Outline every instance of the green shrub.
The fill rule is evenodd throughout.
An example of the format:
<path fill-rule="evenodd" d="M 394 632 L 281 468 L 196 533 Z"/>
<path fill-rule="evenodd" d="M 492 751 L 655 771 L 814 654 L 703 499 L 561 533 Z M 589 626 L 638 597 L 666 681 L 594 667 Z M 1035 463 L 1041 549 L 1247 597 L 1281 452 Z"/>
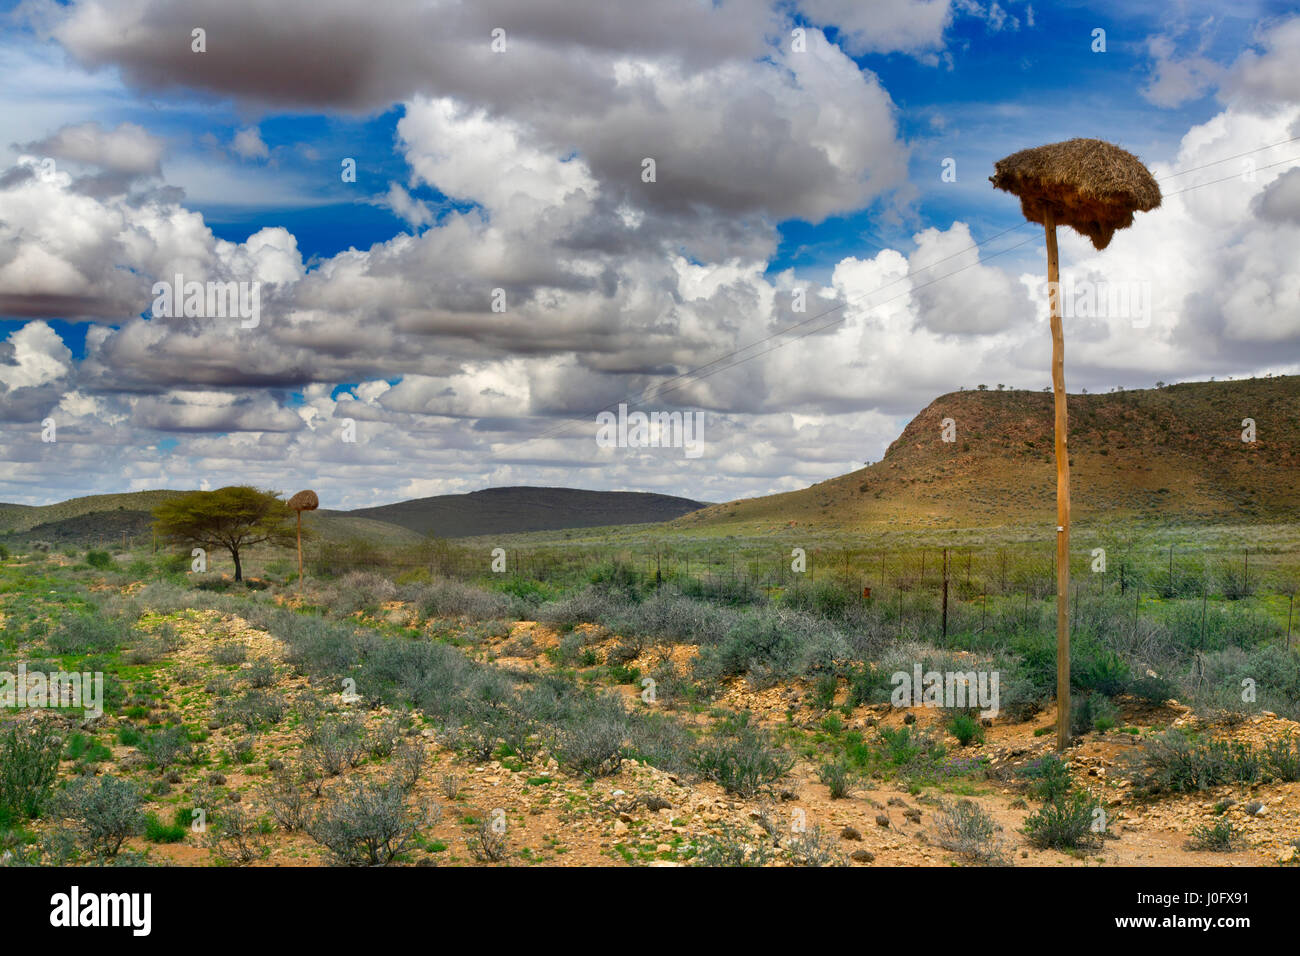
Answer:
<path fill-rule="evenodd" d="M 630 758 L 642 760 L 659 769 L 674 773 L 684 773 L 691 768 L 695 740 L 691 733 L 677 720 L 662 714 L 641 714 L 635 713 L 630 716 L 627 751 Z"/>
<path fill-rule="evenodd" d="M 338 716 L 324 717 L 313 715 L 308 718 L 308 728 L 302 746 L 303 760 L 307 765 L 316 769 L 326 776 L 337 776 L 345 770 L 360 763 L 366 752 L 364 723 L 360 718 Z"/>
<path fill-rule="evenodd" d="M 1166 701 L 1177 696 L 1177 688 L 1172 682 L 1164 678 L 1145 675 L 1132 681 L 1128 688 L 1128 692 L 1134 696 L 1148 703 L 1155 704 L 1162 704 Z"/>
<path fill-rule="evenodd" d="M 1300 745 L 1290 733 L 1289 733 L 1283 736 L 1266 741 L 1264 751 L 1264 760 L 1270 774 L 1276 780 L 1284 782 L 1293 782 L 1300 781 Z"/>
<path fill-rule="evenodd" d="M 145 816 L 145 837 L 149 842 L 158 843 L 176 843 L 184 839 L 187 829 L 185 825 L 163 823 L 156 814 L 150 813 Z"/>
<path fill-rule="evenodd" d="M 506 858 L 508 848 L 505 831 L 494 825 L 494 819 L 486 815 L 476 821 L 466 839 L 466 845 L 477 862 L 499 862 Z"/>
<path fill-rule="evenodd" d="M 709 867 L 760 867 L 771 863 L 774 858 L 772 851 L 765 843 L 751 839 L 738 827 L 732 824 L 723 824 L 718 832 L 706 834 L 700 841 L 698 852 L 694 859 L 697 865 Z"/>
<path fill-rule="evenodd" d="M 289 773 L 283 772 L 276 774 L 263 793 L 270 811 L 277 823 L 287 832 L 303 831 L 310 821 L 308 796 L 304 788 L 299 785 Z"/>
<path fill-rule="evenodd" d="M 950 806 L 944 806 L 935 819 L 936 839 L 940 846 L 978 863 L 987 864 L 1001 864 L 1006 862 L 1005 852 L 997 835 L 1002 829 L 979 805 L 968 799 L 963 799 Z"/>
<path fill-rule="evenodd" d="M 107 570 L 115 564 L 111 556 L 107 551 L 92 550 L 87 552 L 86 557 L 86 563 L 93 568 L 100 570 Z"/>
<path fill-rule="evenodd" d="M 126 641 L 129 629 L 124 623 L 95 612 L 66 615 L 46 640 L 52 650 L 59 654 L 80 654 L 111 651 Z"/>
<path fill-rule="evenodd" d="M 1082 849 L 1098 845 L 1102 837 L 1091 829 L 1100 803 L 1085 790 L 1073 790 L 1050 801 L 1026 819 L 1023 831 L 1031 844 L 1039 848 Z"/>
<path fill-rule="evenodd" d="M 1023 771 L 1024 776 L 1030 780 L 1031 794 L 1035 799 L 1046 802 L 1054 802 L 1064 797 L 1074 786 L 1066 763 L 1055 754 L 1048 754 L 1039 761 L 1029 764 Z"/>
<path fill-rule="evenodd" d="M 46 805 L 57 776 L 62 742 L 53 732 L 41 725 L 27 727 L 11 726 L 0 739 L 0 829 L 10 820 L 38 817 Z"/>
<path fill-rule="evenodd" d="M 1150 793 L 1180 793 L 1198 791 L 1225 784 L 1238 782 L 1247 783 L 1261 779 L 1265 759 L 1248 744 L 1217 740 L 1195 741 L 1179 730 L 1172 729 L 1145 741 L 1137 752 L 1126 755 L 1128 768 L 1136 788 Z"/>
<path fill-rule="evenodd" d="M 258 818 L 242 803 L 228 803 L 221 807 L 220 813 L 209 817 L 205 843 L 222 857 L 238 864 L 248 863 L 264 854 L 264 838 L 273 828 L 273 824 L 268 820 Z"/>
<path fill-rule="evenodd" d="M 74 733 L 69 737 L 64 755 L 65 759 L 84 762 L 88 764 L 99 763 L 111 758 L 112 754 L 108 748 L 88 735 L 80 733 Z"/>
<path fill-rule="evenodd" d="M 313 840 L 327 848 L 338 863 L 349 866 L 386 865 L 409 845 L 427 819 L 426 815 L 415 815 L 405 807 L 406 792 L 397 784 L 366 782 L 340 796 L 333 797 L 306 828 Z"/>
<path fill-rule="evenodd" d="M 843 854 L 839 851 L 837 842 L 833 836 L 824 832 L 819 824 L 808 828 L 793 839 L 786 846 L 786 858 L 795 866 L 814 867 L 842 866 L 846 864 Z"/>
<path fill-rule="evenodd" d="M 830 799 L 841 799 L 849 796 L 852 784 L 850 770 L 846 762 L 840 760 L 824 763 L 819 770 L 819 778 L 822 783 L 828 786 Z"/>
<path fill-rule="evenodd" d="M 1109 696 L 1122 693 L 1130 684 L 1130 668 L 1114 651 L 1086 643 L 1071 649 L 1070 682 L 1072 687 L 1082 692 L 1094 692 Z"/>
<path fill-rule="evenodd" d="M 192 748 L 188 732 L 183 726 L 174 725 L 163 729 L 152 732 L 140 742 L 138 749 L 148 757 L 151 767 L 166 769 L 190 754 Z"/>
<path fill-rule="evenodd" d="M 620 706 L 602 702 L 587 706 L 560 729 L 556 742 L 556 758 L 562 766 L 588 777 L 604 776 L 618 772 L 625 754 L 625 744 L 628 734 L 628 724 Z"/>
<path fill-rule="evenodd" d="M 953 716 L 948 723 L 947 729 L 958 741 L 960 745 L 964 747 L 969 745 L 973 742 L 982 743 L 984 738 L 984 731 L 979 719 L 969 714 L 960 713 Z"/>
<path fill-rule="evenodd" d="M 1215 823 L 1202 825 L 1194 828 L 1184 847 L 1191 851 L 1232 852 L 1241 849 L 1244 843 L 1242 836 L 1234 827 L 1231 821 L 1224 819 Z"/>
<path fill-rule="evenodd" d="M 373 572 L 355 571 L 346 575 L 331 588 L 322 600 L 332 612 L 341 616 L 347 616 L 360 611 L 369 613 L 377 611 L 381 604 L 394 598 L 398 591 L 391 580 Z"/>
<path fill-rule="evenodd" d="M 749 798 L 767 791 L 794 767 L 794 758 L 780 748 L 771 745 L 761 731 L 746 724 L 731 730 L 725 730 L 700 745 L 695 755 L 694 766 L 701 775 L 721 785 L 728 792 Z"/>
<path fill-rule="evenodd" d="M 1116 725 L 1119 718 L 1119 712 L 1108 697 L 1098 692 L 1073 699 L 1071 710 L 1071 734 L 1077 736 L 1093 731 L 1104 733 Z"/>
<path fill-rule="evenodd" d="M 914 735 L 910 726 L 904 725 L 896 728 L 883 728 L 879 730 L 880 739 L 884 743 L 889 761 L 896 766 L 902 766 L 910 763 L 926 751 L 927 743 L 918 735 Z"/>
<path fill-rule="evenodd" d="M 832 582 L 822 581 L 806 586 L 798 586 L 787 591 L 783 598 L 783 604 L 789 607 L 805 611 L 826 618 L 841 618 L 854 598 L 853 593 L 845 587 L 836 585 Z"/>
<path fill-rule="evenodd" d="M 849 674 L 849 701 L 854 707 L 888 701 L 893 686 L 882 669 L 873 669 L 868 663 L 852 669 Z"/>
<path fill-rule="evenodd" d="M 84 848 L 96 855 L 110 858 L 116 856 L 126 838 L 137 834 L 142 830 L 141 797 L 134 784 L 108 775 L 89 780 L 82 778 L 73 781 L 60 797 L 60 812 L 73 821 Z"/>
<path fill-rule="evenodd" d="M 814 707 L 825 710 L 834 706 L 834 700 L 840 684 L 835 674 L 825 674 L 818 676 L 814 683 L 812 698 Z"/>
<path fill-rule="evenodd" d="M 260 689 L 251 689 L 238 698 L 221 702 L 217 708 L 216 717 L 224 723 L 236 723 L 245 727 L 248 731 L 253 732 L 265 729 L 278 723 L 283 717 L 286 707 L 284 700 L 279 696 Z"/>

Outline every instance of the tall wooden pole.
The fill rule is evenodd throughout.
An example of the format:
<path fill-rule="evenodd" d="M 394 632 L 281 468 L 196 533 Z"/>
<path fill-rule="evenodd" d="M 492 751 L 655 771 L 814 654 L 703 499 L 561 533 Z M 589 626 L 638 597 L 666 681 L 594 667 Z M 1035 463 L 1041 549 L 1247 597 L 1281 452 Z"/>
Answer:
<path fill-rule="evenodd" d="M 1049 209 L 1044 216 L 1047 255 L 1051 333 L 1053 344 L 1052 372 L 1055 414 L 1055 452 L 1057 476 L 1057 698 L 1057 750 L 1064 751 L 1069 744 L 1070 700 L 1069 621 L 1069 530 L 1070 518 L 1069 457 L 1067 445 L 1067 400 L 1064 376 L 1064 342 L 1059 295 L 1059 262 L 1055 218 Z"/>
<path fill-rule="evenodd" d="M 303 565 L 301 541 L 301 510 L 296 511 L 297 521 L 297 543 L 299 570 L 298 588 L 300 592 L 303 576 Z"/>

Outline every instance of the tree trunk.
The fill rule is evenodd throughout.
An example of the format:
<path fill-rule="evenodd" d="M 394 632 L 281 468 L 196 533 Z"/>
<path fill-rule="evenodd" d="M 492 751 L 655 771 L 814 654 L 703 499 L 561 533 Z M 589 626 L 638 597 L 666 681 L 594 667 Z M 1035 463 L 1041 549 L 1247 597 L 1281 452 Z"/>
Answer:
<path fill-rule="evenodd" d="M 1055 452 L 1057 476 L 1057 701 L 1057 749 L 1064 752 L 1070 741 L 1070 708 L 1069 612 L 1069 527 L 1070 521 L 1069 456 L 1067 444 L 1067 399 L 1064 376 L 1064 343 L 1060 305 L 1059 264 L 1055 221 L 1050 209 L 1044 216 L 1047 253 L 1051 334 L 1053 343 L 1052 373 L 1055 413 Z"/>
<path fill-rule="evenodd" d="M 232 555 L 235 567 L 235 576 L 234 580 L 237 582 L 242 582 L 242 567 L 239 552 L 237 549 L 232 549 Z"/>

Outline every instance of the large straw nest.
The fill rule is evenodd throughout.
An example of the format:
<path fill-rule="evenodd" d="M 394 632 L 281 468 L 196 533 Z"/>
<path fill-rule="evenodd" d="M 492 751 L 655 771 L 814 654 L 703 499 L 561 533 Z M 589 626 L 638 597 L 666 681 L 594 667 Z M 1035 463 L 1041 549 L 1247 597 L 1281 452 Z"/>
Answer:
<path fill-rule="evenodd" d="M 1132 225 L 1134 211 L 1148 211 L 1161 206 L 1161 192 L 1155 180 L 1137 157 L 1113 144 L 1096 139 L 1076 138 L 1070 140 L 1019 151 L 995 163 L 995 175 L 989 178 L 995 187 L 1020 196 L 1023 215 L 1029 222 L 1044 223 L 1044 213 L 1050 209 L 1057 224 L 1070 226 L 1089 238 L 1098 250 L 1106 248 L 1115 231 Z"/>
<path fill-rule="evenodd" d="M 297 511 L 316 510 L 319 506 L 319 500 L 317 494 L 311 490 L 303 490 L 293 495 L 288 501 L 288 506 L 292 509 Z"/>

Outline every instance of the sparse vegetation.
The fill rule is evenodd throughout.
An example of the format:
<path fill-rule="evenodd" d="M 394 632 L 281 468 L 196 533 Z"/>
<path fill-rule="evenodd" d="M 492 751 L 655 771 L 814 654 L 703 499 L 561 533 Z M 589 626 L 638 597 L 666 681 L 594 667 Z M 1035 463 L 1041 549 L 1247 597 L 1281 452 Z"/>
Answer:
<path fill-rule="evenodd" d="M 308 834 L 315 840 L 328 848 L 338 863 L 345 865 L 387 865 L 411 843 L 420 828 L 428 822 L 428 814 L 417 814 L 406 807 L 406 789 L 392 783 L 367 783 L 353 791 L 330 797 L 325 806 L 307 827 Z"/>
<path fill-rule="evenodd" d="M 1042 743 L 1023 722 L 1050 705 L 1055 676 L 1049 578 L 1027 549 L 973 556 L 968 579 L 961 551 L 952 554 L 948 633 L 941 629 L 934 553 L 810 548 L 818 578 L 795 577 L 739 539 L 735 558 L 710 560 L 703 544 L 658 562 L 616 555 L 595 563 L 565 543 L 529 559 L 537 577 L 514 571 L 503 580 L 467 568 L 457 543 L 441 542 L 423 566 L 392 573 L 402 548 L 373 555 L 373 566 L 296 584 L 296 566 L 268 547 L 241 557 L 250 588 L 232 588 L 228 574 L 189 574 L 189 562 L 127 552 L 94 569 L 78 549 L 26 552 L 0 566 L 3 653 L 35 665 L 105 671 L 105 725 L 84 725 L 26 758 L 0 760 L 0 838 L 28 863 L 84 858 L 222 863 L 326 861 L 354 865 L 450 862 L 559 862 L 592 832 L 615 862 L 692 861 L 697 865 L 818 865 L 871 862 L 880 845 L 782 819 L 781 801 L 802 800 L 851 815 L 850 834 L 870 827 L 882 785 L 936 808 L 924 832 L 919 811 L 879 808 L 892 837 L 886 859 L 931 842 L 972 863 L 1009 863 L 1009 843 L 1076 854 L 1101 846 L 1097 799 L 1074 784 L 1069 767 L 1053 755 L 1017 759 L 1034 806 L 1019 835 L 1000 836 L 990 808 L 1018 806 L 998 793 L 1010 778 L 997 755 L 1010 738 L 1040 754 Z M 1123 769 L 1144 799 L 1173 800 L 1218 786 L 1269 786 L 1298 777 L 1300 750 L 1293 735 L 1246 741 L 1266 708 L 1285 715 L 1300 699 L 1295 653 L 1283 643 L 1286 603 L 1272 602 L 1268 559 L 1251 557 L 1250 594 L 1210 595 L 1202 622 L 1200 576 L 1141 561 L 1131 544 L 1112 548 L 1110 578 L 1084 578 L 1075 620 L 1073 732 L 1138 738 Z M 985 727 L 976 709 L 915 707 L 902 724 L 890 704 L 895 673 L 997 671 L 1002 679 L 996 731 Z M 115 809 L 116 831 L 92 835 L 77 811 L 94 799 Z M 17 725 L 0 712 L 0 754 L 15 734 L 66 726 L 63 715 Z M 460 809 L 453 820 L 424 819 L 434 793 Z M 728 794 L 703 812 L 695 800 L 710 783 Z M 1181 731 L 1164 729 L 1181 711 L 1171 698 L 1194 705 Z M 205 835 L 188 828 L 194 806 L 209 815 Z M 1248 677 L 1260 699 L 1240 700 Z M 1147 585 L 1135 619 L 1133 590 Z"/>
<path fill-rule="evenodd" d="M 936 839 L 939 845 L 977 863 L 986 864 L 1003 864 L 1007 862 L 1002 842 L 998 837 L 1001 827 L 997 825 L 985 810 L 969 799 L 963 799 L 943 808 L 936 816 L 935 825 Z"/>

